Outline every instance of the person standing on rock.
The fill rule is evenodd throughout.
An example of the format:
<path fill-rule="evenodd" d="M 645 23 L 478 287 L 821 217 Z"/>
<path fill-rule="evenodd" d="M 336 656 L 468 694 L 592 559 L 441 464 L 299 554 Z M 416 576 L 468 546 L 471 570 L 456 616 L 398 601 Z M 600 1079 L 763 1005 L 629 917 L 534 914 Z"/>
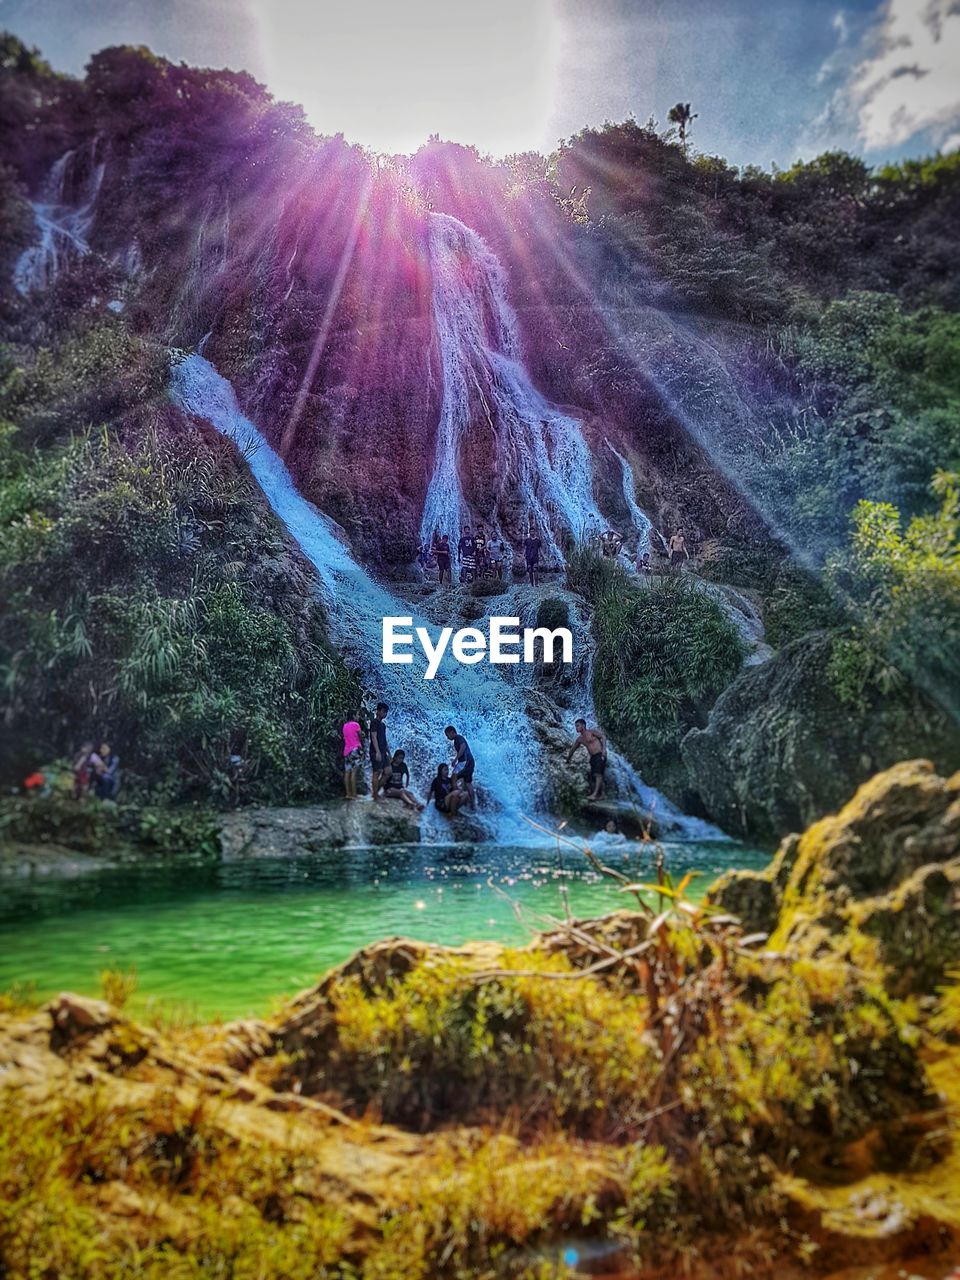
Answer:
<path fill-rule="evenodd" d="M 474 757 L 464 736 L 459 733 L 454 726 L 447 726 L 444 732 L 446 737 L 453 747 L 454 757 L 452 773 L 454 780 L 462 785 L 469 798 L 471 811 L 476 811 L 476 801 L 473 780 L 475 765 Z"/>
<path fill-rule="evenodd" d="M 496 579 L 502 581 L 503 577 L 506 551 L 502 538 L 497 534 L 490 541 L 487 547 L 490 567 Z"/>
<path fill-rule="evenodd" d="M 448 585 L 452 583 L 451 572 L 451 551 L 449 541 L 449 535 L 443 533 L 434 544 L 434 551 L 438 572 L 438 584 L 443 585 L 445 577 Z"/>
<path fill-rule="evenodd" d="M 587 728 L 586 720 L 581 718 L 575 721 L 577 736 L 570 745 L 567 756 L 567 764 L 572 763 L 572 757 L 581 746 L 587 749 L 589 760 L 589 781 L 593 788 L 587 799 L 591 801 L 599 800 L 603 796 L 605 787 L 605 773 L 607 762 L 607 746 L 605 736 L 599 728 Z"/>
<path fill-rule="evenodd" d="M 540 554 L 542 549 L 542 541 L 539 537 L 535 526 L 531 524 L 528 534 L 524 542 L 524 553 L 529 583 L 535 588 L 538 584 L 538 570 Z"/>
<path fill-rule="evenodd" d="M 466 583 L 475 581 L 477 561 L 476 556 L 476 541 L 469 528 L 465 528 L 458 544 L 459 576 L 461 582 Z"/>
<path fill-rule="evenodd" d="M 683 530 L 679 528 L 671 537 L 668 545 L 672 567 L 678 572 L 682 572 L 684 562 L 689 559 L 689 555 Z"/>
<path fill-rule="evenodd" d="M 343 748 L 344 791 L 346 800 L 355 800 L 357 796 L 357 776 L 361 767 L 362 755 L 361 730 L 358 717 L 355 712 L 352 718 L 342 724 Z"/>
<path fill-rule="evenodd" d="M 370 727 L 370 756 L 372 772 L 371 783 L 371 796 L 374 801 L 380 801 L 379 790 L 389 770 L 390 761 L 385 720 L 390 707 L 385 703 L 381 702 L 377 704 L 375 716 Z"/>

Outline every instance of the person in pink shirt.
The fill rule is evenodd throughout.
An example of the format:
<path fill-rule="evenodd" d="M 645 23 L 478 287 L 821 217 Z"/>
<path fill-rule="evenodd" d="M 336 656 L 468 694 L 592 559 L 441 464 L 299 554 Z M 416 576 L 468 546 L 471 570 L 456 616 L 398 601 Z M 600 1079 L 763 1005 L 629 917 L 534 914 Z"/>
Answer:
<path fill-rule="evenodd" d="M 342 727 L 343 743 L 343 762 L 345 799 L 350 800 L 357 799 L 357 778 L 362 762 L 361 727 L 356 717 L 344 722 Z"/>

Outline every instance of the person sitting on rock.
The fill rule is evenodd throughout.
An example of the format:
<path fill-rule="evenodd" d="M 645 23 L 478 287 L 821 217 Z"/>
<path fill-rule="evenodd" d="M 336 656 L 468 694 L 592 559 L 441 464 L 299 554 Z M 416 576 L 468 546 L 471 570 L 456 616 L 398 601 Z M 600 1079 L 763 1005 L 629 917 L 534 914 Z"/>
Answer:
<path fill-rule="evenodd" d="M 94 744 L 91 740 L 83 743 L 79 752 L 73 762 L 73 795 L 76 800 L 82 800 L 90 793 L 93 776 L 93 769 L 91 758 L 94 752 Z"/>
<path fill-rule="evenodd" d="M 427 802 L 433 801 L 436 809 L 447 816 L 455 817 L 461 806 L 468 798 L 466 791 L 457 789 L 450 777 L 449 767 L 445 762 L 438 766 L 436 774 L 432 780 L 427 795 Z"/>
<path fill-rule="evenodd" d="M 119 793 L 120 785 L 119 757 L 112 750 L 108 742 L 104 741 L 97 752 L 92 754 L 90 758 L 94 773 L 93 781 L 97 797 L 105 801 L 115 801 Z"/>
<path fill-rule="evenodd" d="M 578 734 L 568 749 L 567 764 L 571 763 L 573 756 L 581 746 L 586 748 L 589 759 L 589 782 L 594 790 L 588 795 L 588 800 L 593 801 L 600 799 L 604 793 L 605 783 L 605 773 L 607 762 L 607 746 L 605 736 L 599 728 L 587 728 L 586 720 L 581 718 L 574 722 Z"/>
<path fill-rule="evenodd" d="M 424 807 L 408 788 L 409 780 L 409 770 L 405 762 L 405 752 L 401 750 L 396 750 L 393 755 L 386 777 L 386 784 L 384 788 L 384 793 L 388 798 L 401 799 L 406 806 L 420 812 Z"/>

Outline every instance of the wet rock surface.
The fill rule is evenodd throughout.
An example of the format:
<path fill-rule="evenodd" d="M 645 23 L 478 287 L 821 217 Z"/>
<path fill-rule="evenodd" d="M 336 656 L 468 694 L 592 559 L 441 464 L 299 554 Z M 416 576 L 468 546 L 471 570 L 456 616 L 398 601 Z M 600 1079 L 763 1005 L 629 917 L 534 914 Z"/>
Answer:
<path fill-rule="evenodd" d="M 223 856 L 226 861 L 246 857 L 289 857 L 331 847 L 370 846 L 416 843 L 420 840 L 420 816 L 393 799 L 376 802 L 363 798 L 352 802 L 332 802 L 327 804 L 285 808 L 262 807 L 241 809 L 224 815 L 221 820 L 220 835 Z"/>
<path fill-rule="evenodd" d="M 680 747 L 690 781 L 710 817 L 729 833 L 772 840 L 802 828 L 843 803 L 853 790 L 874 773 L 912 756 L 930 758 L 948 772 L 960 764 L 960 733 L 910 689 L 876 698 L 860 711 L 842 703 L 825 676 L 833 641 L 827 632 L 817 632 L 789 644 L 773 659 L 744 671 L 715 702 L 706 728 L 690 730 Z"/>

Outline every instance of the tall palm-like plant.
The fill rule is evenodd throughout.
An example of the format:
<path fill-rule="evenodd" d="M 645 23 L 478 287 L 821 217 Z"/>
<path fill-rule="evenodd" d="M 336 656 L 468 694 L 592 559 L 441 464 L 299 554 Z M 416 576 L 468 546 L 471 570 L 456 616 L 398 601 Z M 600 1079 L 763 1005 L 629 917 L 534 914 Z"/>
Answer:
<path fill-rule="evenodd" d="M 681 146 L 686 152 L 687 134 L 692 121 L 698 117 L 698 113 L 691 113 L 691 104 L 678 102 L 668 111 L 668 120 L 678 128 L 679 138 Z"/>

